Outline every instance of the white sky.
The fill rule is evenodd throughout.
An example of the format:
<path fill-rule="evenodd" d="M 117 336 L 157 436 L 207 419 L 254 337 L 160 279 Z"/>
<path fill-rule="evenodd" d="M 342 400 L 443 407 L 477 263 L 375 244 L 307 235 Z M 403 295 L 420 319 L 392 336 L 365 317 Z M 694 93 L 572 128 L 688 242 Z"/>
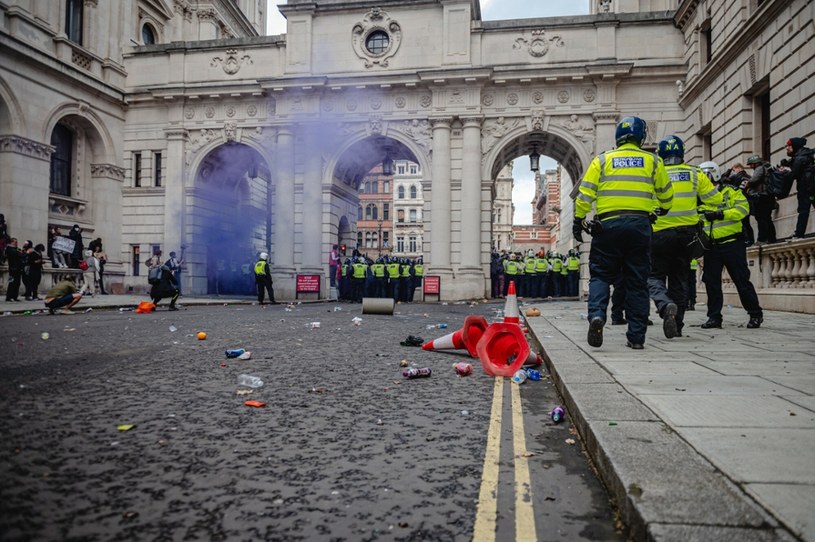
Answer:
<path fill-rule="evenodd" d="M 493 20 L 589 14 L 589 0 L 481 0 L 482 20 Z M 534 194 L 534 175 L 529 169 L 529 160 L 525 157 L 518 160 L 514 169 L 513 201 L 516 207 L 513 224 L 530 224 L 532 213 L 531 201 Z M 288 3 L 285 0 L 268 0 L 267 35 L 286 34 L 286 21 L 275 6 Z M 541 157 L 541 171 L 556 168 L 556 162 L 547 157 Z"/>

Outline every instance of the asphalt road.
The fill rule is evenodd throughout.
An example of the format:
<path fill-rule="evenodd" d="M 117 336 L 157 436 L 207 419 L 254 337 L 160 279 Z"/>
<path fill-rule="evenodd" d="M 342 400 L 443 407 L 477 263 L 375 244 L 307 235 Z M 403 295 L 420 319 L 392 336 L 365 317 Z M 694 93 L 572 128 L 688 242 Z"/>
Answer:
<path fill-rule="evenodd" d="M 468 357 L 399 346 L 409 334 L 434 339 L 459 327 L 467 314 L 483 314 L 491 321 L 504 304 L 460 305 L 398 305 L 394 316 L 363 315 L 359 304 L 317 304 L 261 307 L 248 305 L 204 306 L 147 315 L 104 310 L 61 316 L 6 316 L 0 320 L 0 540 L 472 540 L 622 540 L 607 495 L 589 467 L 569 422 L 553 425 L 547 414 L 558 400 L 548 380 L 517 385 L 485 375 L 476 359 L 473 376 L 457 377 L 451 365 Z M 266 383 L 248 395 L 237 395 L 239 374 L 258 375 Z M 417 367 L 432 367 L 431 378 L 409 380 L 402 378 L 401 359 Z M 251 360 L 225 359 L 224 350 L 240 346 L 252 352 Z M 263 409 L 244 406 L 245 400 L 265 401 Z M 476 517 L 494 520 L 476 532 Z M 497 397 L 502 399 L 497 419 L 490 412 Z M 199 330 L 209 333 L 206 341 L 195 339 Z M 426 329 L 442 321 L 449 329 Z"/>

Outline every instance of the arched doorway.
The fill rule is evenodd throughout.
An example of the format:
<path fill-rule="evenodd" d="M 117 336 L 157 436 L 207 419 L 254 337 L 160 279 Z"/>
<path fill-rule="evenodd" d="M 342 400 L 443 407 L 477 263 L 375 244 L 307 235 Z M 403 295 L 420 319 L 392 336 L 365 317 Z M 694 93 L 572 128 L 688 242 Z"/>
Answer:
<path fill-rule="evenodd" d="M 231 142 L 217 146 L 205 155 L 198 168 L 189 200 L 187 223 L 187 237 L 191 242 L 186 251 L 192 293 L 219 295 L 251 295 L 254 291 L 253 266 L 260 251 L 272 252 L 273 246 L 273 216 L 272 212 L 273 188 L 269 166 L 261 154 L 248 145 Z"/>

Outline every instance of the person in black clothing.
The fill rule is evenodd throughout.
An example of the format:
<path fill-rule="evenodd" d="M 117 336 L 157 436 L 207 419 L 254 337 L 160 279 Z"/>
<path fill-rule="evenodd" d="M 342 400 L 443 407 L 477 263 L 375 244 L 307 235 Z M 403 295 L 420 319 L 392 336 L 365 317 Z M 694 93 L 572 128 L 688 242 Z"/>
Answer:
<path fill-rule="evenodd" d="M 23 253 L 17 248 L 17 238 L 11 238 L 9 243 L 5 250 L 5 256 L 7 261 L 9 273 L 9 283 L 7 288 L 5 301 L 9 302 L 18 302 L 20 284 L 23 270 Z"/>
<path fill-rule="evenodd" d="M 41 300 L 38 295 L 38 290 L 42 275 L 44 246 L 41 243 L 34 247 L 32 241 L 25 241 L 23 249 L 23 282 L 26 289 L 24 295 L 26 300 Z"/>
<path fill-rule="evenodd" d="M 276 304 L 273 287 L 273 282 L 268 262 L 268 254 L 265 252 L 261 252 L 258 261 L 255 265 L 254 269 L 258 300 L 259 305 L 264 305 L 264 299 L 266 291 L 268 291 L 269 299 L 269 303 L 274 305 Z"/>
<path fill-rule="evenodd" d="M 150 295 L 153 302 L 157 307 L 162 299 L 167 298 L 171 299 L 168 310 L 173 311 L 179 310 L 175 305 L 179 294 L 179 290 L 172 273 L 167 266 L 161 265 L 161 277 L 159 282 L 153 285 Z"/>
<path fill-rule="evenodd" d="M 775 207 L 775 198 L 767 192 L 768 177 L 771 173 L 771 165 L 758 155 L 754 155 L 747 159 L 747 166 L 753 169 L 753 173 L 744 191 L 750 205 L 750 214 L 756 218 L 758 229 L 757 242 L 762 243 L 776 243 L 776 233 L 771 214 Z"/>
<path fill-rule="evenodd" d="M 805 146 L 807 142 L 806 138 L 795 137 L 789 139 L 786 143 L 786 152 L 790 159 L 781 162 L 783 172 L 787 175 L 788 183 L 791 184 L 793 180 L 797 180 L 798 217 L 793 238 L 804 238 L 811 208 L 815 206 L 815 156 L 815 151 Z"/>
<path fill-rule="evenodd" d="M 5 250 L 8 245 L 10 239 L 8 235 L 7 223 L 6 225 L 4 214 L 0 214 L 0 265 L 3 265 L 5 262 Z"/>
<path fill-rule="evenodd" d="M 74 268 L 79 268 L 80 263 L 83 259 L 84 246 L 80 226 L 75 224 L 70 231 L 68 237 L 75 242 L 75 246 L 71 255 L 69 265 Z"/>

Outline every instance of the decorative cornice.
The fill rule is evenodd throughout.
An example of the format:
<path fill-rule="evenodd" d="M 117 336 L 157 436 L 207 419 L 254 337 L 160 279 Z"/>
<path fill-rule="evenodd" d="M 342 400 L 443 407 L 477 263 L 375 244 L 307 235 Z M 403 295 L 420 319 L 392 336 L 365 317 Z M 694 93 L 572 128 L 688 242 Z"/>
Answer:
<path fill-rule="evenodd" d="M 11 152 L 31 157 L 42 160 L 49 161 L 51 154 L 55 151 L 55 147 L 19 136 L 13 135 L 0 136 L 0 152 Z"/>
<path fill-rule="evenodd" d="M 483 116 L 468 116 L 464 117 L 459 117 L 462 123 L 464 128 L 471 127 L 481 128 L 483 121 Z"/>
<path fill-rule="evenodd" d="M 434 129 L 438 127 L 441 128 L 450 128 L 453 121 L 453 116 L 447 117 L 438 117 L 430 118 L 429 121 L 431 125 Z"/>
<path fill-rule="evenodd" d="M 113 164 L 91 164 L 91 176 L 94 178 L 105 178 L 123 181 L 125 177 L 125 169 Z"/>

